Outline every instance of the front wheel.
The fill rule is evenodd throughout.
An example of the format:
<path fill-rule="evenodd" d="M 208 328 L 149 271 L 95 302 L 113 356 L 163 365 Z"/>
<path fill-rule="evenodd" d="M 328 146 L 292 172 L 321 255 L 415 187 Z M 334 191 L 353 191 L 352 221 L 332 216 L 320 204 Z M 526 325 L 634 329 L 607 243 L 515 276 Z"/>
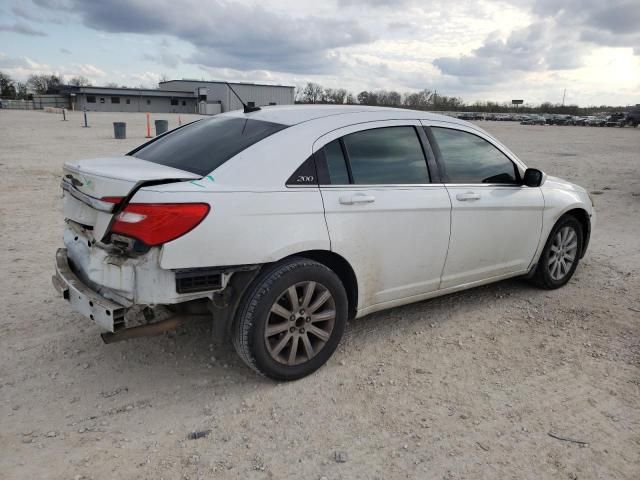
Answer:
<path fill-rule="evenodd" d="M 548 289 L 556 289 L 566 284 L 572 277 L 577 267 L 582 250 L 583 240 L 583 233 L 581 224 L 572 215 L 566 215 L 557 222 L 550 234 L 537 266 L 532 280 L 538 286 Z"/>
<path fill-rule="evenodd" d="M 257 372 L 277 380 L 295 380 L 310 374 L 322 366 L 333 354 L 344 332 L 348 315 L 347 297 L 343 284 L 334 272 L 322 264 L 305 258 L 293 258 L 269 267 L 258 277 L 244 298 L 233 330 L 233 344 L 239 355 L 246 364 Z"/>

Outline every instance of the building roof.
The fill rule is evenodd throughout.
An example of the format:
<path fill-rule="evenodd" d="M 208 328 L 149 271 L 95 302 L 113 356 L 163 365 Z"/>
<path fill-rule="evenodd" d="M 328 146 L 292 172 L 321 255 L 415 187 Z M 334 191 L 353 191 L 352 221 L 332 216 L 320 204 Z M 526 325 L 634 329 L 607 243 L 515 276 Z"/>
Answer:
<path fill-rule="evenodd" d="M 162 81 L 158 84 L 168 84 L 174 82 L 188 82 L 193 83 L 212 84 L 210 83 L 219 84 L 242 85 L 243 86 L 259 86 L 270 87 L 291 88 L 295 88 L 295 86 L 284 85 L 270 84 L 259 83 L 245 82 L 229 82 L 214 80 L 206 80 L 184 79 L 174 79 L 172 80 Z"/>
<path fill-rule="evenodd" d="M 355 105 L 302 105 L 266 106 L 255 112 L 244 114 L 242 110 L 235 110 L 220 115 L 250 118 L 287 125 L 293 125 L 335 115 L 337 124 L 350 121 L 347 117 L 357 114 L 361 117 L 369 119 L 363 121 L 386 120 L 422 119 L 440 121 L 462 125 L 472 125 L 468 122 L 447 116 L 423 111 L 386 107 Z"/>

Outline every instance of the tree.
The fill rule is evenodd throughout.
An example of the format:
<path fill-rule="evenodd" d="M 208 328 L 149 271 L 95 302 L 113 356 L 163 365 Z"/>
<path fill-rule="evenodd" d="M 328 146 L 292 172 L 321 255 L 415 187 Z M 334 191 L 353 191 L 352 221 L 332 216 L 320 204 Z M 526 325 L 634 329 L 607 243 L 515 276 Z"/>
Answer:
<path fill-rule="evenodd" d="M 346 103 L 349 104 L 354 104 L 358 101 L 357 100 L 354 95 L 350 92 L 347 95 L 346 99 Z"/>
<path fill-rule="evenodd" d="M 399 92 L 393 91 L 389 91 L 383 90 L 377 93 L 377 104 L 385 106 L 400 106 L 402 101 L 402 97 Z"/>
<path fill-rule="evenodd" d="M 16 98 L 16 90 L 13 79 L 7 74 L 0 72 L 0 97 L 13 99 Z"/>
<path fill-rule="evenodd" d="M 322 92 L 320 96 L 319 103 L 333 103 L 330 98 L 333 94 L 333 89 L 329 88 L 323 88 Z"/>
<path fill-rule="evenodd" d="M 446 111 L 449 110 L 454 110 L 467 109 L 467 107 L 464 103 L 461 98 L 455 97 L 449 97 L 445 95 L 434 95 L 433 104 L 433 109 Z"/>
<path fill-rule="evenodd" d="M 377 105 L 378 101 L 377 94 L 373 92 L 363 91 L 357 95 L 358 104 L 359 103 L 365 105 Z"/>
<path fill-rule="evenodd" d="M 340 104 L 344 104 L 345 100 L 347 96 L 347 90 L 342 88 L 336 89 L 331 89 L 329 88 L 324 91 L 323 99 L 325 103 Z"/>
<path fill-rule="evenodd" d="M 302 103 L 317 103 L 321 100 L 322 96 L 324 90 L 322 86 L 316 83 L 312 82 L 308 82 L 304 88 L 302 94 Z"/>
<path fill-rule="evenodd" d="M 27 81 L 27 86 L 37 94 L 53 94 L 58 93 L 59 89 L 63 82 L 59 76 L 55 75 L 38 74 L 40 75 L 30 75 Z"/>
<path fill-rule="evenodd" d="M 402 95 L 396 91 L 391 91 L 381 90 L 376 92 L 363 91 L 358 94 L 357 99 L 360 104 L 368 105 L 395 106 L 402 106 Z"/>
<path fill-rule="evenodd" d="M 17 82 L 16 85 L 16 98 L 18 99 L 22 99 L 26 100 L 29 98 L 28 87 L 26 82 Z"/>
<path fill-rule="evenodd" d="M 423 110 L 429 108 L 431 101 L 432 103 L 433 93 L 425 88 L 424 90 L 414 93 L 409 93 L 405 94 L 403 104 L 407 108 Z"/>
<path fill-rule="evenodd" d="M 87 86 L 91 86 L 91 82 L 85 77 L 81 76 L 72 77 L 68 84 L 71 85 L 79 87 Z"/>
<path fill-rule="evenodd" d="M 119 88 L 119 85 L 115 82 L 109 82 L 104 86 L 107 88 Z M 141 88 L 144 88 L 142 85 Z"/>

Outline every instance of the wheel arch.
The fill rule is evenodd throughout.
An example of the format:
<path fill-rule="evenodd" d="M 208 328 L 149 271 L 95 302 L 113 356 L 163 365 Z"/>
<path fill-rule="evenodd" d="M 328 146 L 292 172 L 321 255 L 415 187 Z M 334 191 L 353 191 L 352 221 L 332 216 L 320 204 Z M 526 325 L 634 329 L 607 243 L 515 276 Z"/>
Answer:
<path fill-rule="evenodd" d="M 587 211 L 582 208 L 573 208 L 563 213 L 558 219 L 556 223 L 564 217 L 569 215 L 574 217 L 581 224 L 583 231 L 583 236 L 582 249 L 580 253 L 580 258 L 583 258 L 586 252 L 589 243 L 591 232 L 591 222 L 590 217 Z"/>
<path fill-rule="evenodd" d="M 309 250 L 300 252 L 285 258 L 296 257 L 301 257 L 310 259 L 322 264 L 329 268 L 339 277 L 345 288 L 348 301 L 348 314 L 350 319 L 355 318 L 358 302 L 358 289 L 357 278 L 353 269 L 347 260 L 340 255 L 334 252 L 326 250 Z"/>

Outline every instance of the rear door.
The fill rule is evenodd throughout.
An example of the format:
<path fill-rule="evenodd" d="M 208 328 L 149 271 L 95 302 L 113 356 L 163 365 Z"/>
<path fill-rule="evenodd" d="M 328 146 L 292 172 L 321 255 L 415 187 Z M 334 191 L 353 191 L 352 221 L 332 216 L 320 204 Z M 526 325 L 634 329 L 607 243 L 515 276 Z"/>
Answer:
<path fill-rule="evenodd" d="M 320 138 L 314 145 L 319 171 L 319 177 L 332 250 L 346 258 L 352 265 L 358 278 L 358 310 L 430 292 L 438 288 L 449 239 L 450 201 L 443 184 L 431 183 L 426 157 L 434 161 L 419 121 L 384 121 L 355 125 L 334 131 Z"/>
<path fill-rule="evenodd" d="M 441 285 L 442 289 L 525 271 L 529 266 L 535 253 L 541 233 L 544 202 L 540 188 L 523 186 L 520 179 L 523 172 L 511 158 L 487 136 L 473 129 L 451 124 L 434 124 L 426 130 L 438 161 L 439 169 L 452 203 L 451 222 L 451 237 Z"/>

